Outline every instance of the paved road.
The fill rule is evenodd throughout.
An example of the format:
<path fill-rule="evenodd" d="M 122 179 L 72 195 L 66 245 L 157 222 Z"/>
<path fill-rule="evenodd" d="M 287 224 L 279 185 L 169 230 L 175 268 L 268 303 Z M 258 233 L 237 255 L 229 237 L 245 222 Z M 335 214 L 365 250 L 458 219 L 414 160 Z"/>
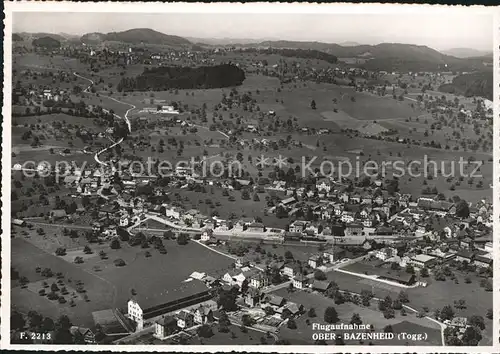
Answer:
<path fill-rule="evenodd" d="M 47 226 L 60 228 L 77 229 L 88 230 L 92 230 L 92 226 L 81 225 L 67 224 L 57 224 L 51 223 L 41 222 L 30 220 L 30 218 L 26 218 L 22 220 L 24 220 L 28 223 L 33 225 L 36 226 Z"/>
<path fill-rule="evenodd" d="M 100 95 L 101 97 L 105 97 L 114 101 L 120 103 L 130 106 L 131 108 L 127 110 L 123 118 L 116 114 L 113 115 L 120 119 L 124 119 L 127 125 L 129 133 L 131 133 L 131 124 L 129 118 L 128 120 L 128 115 L 132 110 L 136 108 L 136 106 L 132 104 L 118 100 L 112 97 L 104 95 Z M 98 156 L 106 151 L 111 149 L 120 144 L 124 141 L 124 138 L 120 138 L 117 142 L 97 152 L 94 157 L 95 161 L 99 164 L 103 165 L 107 165 L 107 163 L 100 160 Z M 88 81 L 91 83 L 84 91 L 86 93 L 91 93 L 90 90 L 93 85 L 94 85 L 94 81 L 90 79 L 80 75 L 75 72 L 73 74 L 78 77 Z M 109 110 L 104 109 L 102 110 L 109 113 Z"/>

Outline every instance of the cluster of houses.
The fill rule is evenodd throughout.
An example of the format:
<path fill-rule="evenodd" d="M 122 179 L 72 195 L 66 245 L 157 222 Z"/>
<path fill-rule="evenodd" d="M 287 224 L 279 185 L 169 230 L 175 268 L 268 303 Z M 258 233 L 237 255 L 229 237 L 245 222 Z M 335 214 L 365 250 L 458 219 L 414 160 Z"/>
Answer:
<path fill-rule="evenodd" d="M 329 178 L 317 178 L 313 187 L 287 187 L 286 181 L 272 181 L 271 186 L 265 189 L 273 198 L 275 204 L 267 209 L 267 213 L 285 213 L 291 220 L 287 231 L 275 229 L 285 240 L 300 240 L 304 238 L 323 240 L 356 240 L 360 244 L 366 239 L 390 240 L 405 237 L 429 238 L 432 242 L 444 239 L 471 240 L 488 240 L 492 223 L 492 204 L 484 201 L 469 205 L 469 217 L 461 218 L 456 216 L 456 203 L 423 196 L 414 201 L 411 195 L 398 193 L 389 194 L 382 186 L 382 181 L 377 180 L 367 187 L 351 187 Z M 157 176 L 147 176 L 131 173 L 121 173 L 119 182 L 99 168 L 82 170 L 76 168 L 65 176 L 63 182 L 77 196 L 92 198 L 100 196 L 109 201 L 99 207 L 100 222 L 105 222 L 107 226 L 128 227 L 141 221 L 146 214 L 159 216 L 179 225 L 198 230 L 202 233 L 202 240 L 207 242 L 217 237 L 217 233 L 250 231 L 263 234 L 269 227 L 251 217 L 228 221 L 218 217 L 208 217 L 196 209 L 187 210 L 174 203 L 161 201 L 165 194 L 164 188 L 153 187 L 153 197 L 135 196 L 136 189 L 149 184 Z M 171 173 L 172 181 L 182 186 L 200 183 L 233 190 L 232 182 L 202 180 L 191 176 L 192 172 L 179 167 Z M 247 180 L 239 179 L 241 187 L 255 190 L 260 187 Z M 120 166 L 126 168 L 127 161 L 120 160 Z M 79 205 L 77 211 L 84 211 L 83 205 Z"/>
<path fill-rule="evenodd" d="M 441 247 L 427 246 L 417 250 L 423 253 L 416 253 L 416 249 L 408 251 L 405 255 L 399 256 L 396 248 L 392 247 L 385 247 L 369 252 L 375 257 L 383 262 L 392 263 L 396 263 L 401 267 L 405 267 L 411 265 L 418 269 L 428 268 L 429 269 L 437 265 L 443 264 L 453 261 L 458 261 L 462 263 L 470 264 L 479 268 L 487 268 L 493 265 L 493 245 L 492 241 L 480 242 L 474 242 L 470 239 L 464 239 L 455 243 L 443 242 Z"/>
<path fill-rule="evenodd" d="M 217 302 L 210 300 L 202 304 L 201 305 L 179 311 L 174 314 L 163 316 L 154 322 L 154 337 L 163 340 L 169 336 L 183 330 L 191 328 L 195 326 L 214 322 L 214 313 L 217 309 Z"/>

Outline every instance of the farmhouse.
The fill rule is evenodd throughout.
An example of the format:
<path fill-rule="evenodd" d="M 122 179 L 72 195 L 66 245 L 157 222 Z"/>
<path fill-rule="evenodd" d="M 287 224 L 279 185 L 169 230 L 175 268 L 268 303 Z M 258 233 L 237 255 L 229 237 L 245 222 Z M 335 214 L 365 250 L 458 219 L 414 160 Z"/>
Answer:
<path fill-rule="evenodd" d="M 324 292 L 329 289 L 332 285 L 332 282 L 328 281 L 322 281 L 314 280 L 312 284 L 312 289 L 320 292 Z"/>
<path fill-rule="evenodd" d="M 168 336 L 174 333 L 178 330 L 177 322 L 174 317 L 169 316 L 167 316 L 162 318 L 155 322 L 154 327 L 154 336 L 159 339 L 164 339 Z"/>
<path fill-rule="evenodd" d="M 183 284 L 176 288 L 169 288 L 154 294 L 137 295 L 128 301 L 128 311 L 127 316 L 137 323 L 137 330 L 141 330 L 148 325 L 153 324 L 148 321 L 155 317 L 209 300 L 212 296 L 208 287 L 202 282 L 197 280 L 193 280 Z"/>
<path fill-rule="evenodd" d="M 211 322 L 214 320 L 213 315 L 213 311 L 217 308 L 217 304 L 213 301 L 209 301 L 203 305 L 200 305 L 194 312 L 194 322 L 198 324 L 203 324 Z"/>
<path fill-rule="evenodd" d="M 284 266 L 284 268 L 283 273 L 288 276 L 290 277 L 294 277 L 296 275 L 301 273 L 301 268 L 298 264 L 294 263 L 289 263 Z"/>
<path fill-rule="evenodd" d="M 277 308 L 282 307 L 286 302 L 286 300 L 282 297 L 275 295 L 271 294 L 268 298 L 268 300 L 267 300 L 270 305 Z"/>
<path fill-rule="evenodd" d="M 437 259 L 434 257 L 429 255 L 419 254 L 410 258 L 410 262 L 408 262 L 418 268 L 427 268 L 432 267 L 437 263 Z"/>
<path fill-rule="evenodd" d="M 401 272 L 397 273 L 390 273 L 384 274 L 379 276 L 379 278 L 384 279 L 391 281 L 397 282 L 404 285 L 410 285 L 414 283 L 415 279 L 415 275 L 404 272 Z"/>
<path fill-rule="evenodd" d="M 492 265 L 493 264 L 493 260 L 489 258 L 482 256 L 478 256 L 480 255 L 476 256 L 474 261 L 474 265 L 479 267 L 486 268 Z"/>
<path fill-rule="evenodd" d="M 194 325 L 194 317 L 192 313 L 186 310 L 183 310 L 176 315 L 177 323 L 178 327 L 183 329 L 191 327 Z"/>
<path fill-rule="evenodd" d="M 316 187 L 318 191 L 323 191 L 330 192 L 331 188 L 331 182 L 329 179 L 325 178 L 321 179 L 316 182 Z"/>
<path fill-rule="evenodd" d="M 26 222 L 24 220 L 18 219 L 12 219 L 12 224 L 14 225 L 23 227 L 26 226 Z"/>
<path fill-rule="evenodd" d="M 308 278 L 301 274 L 300 274 L 294 278 L 293 282 L 293 286 L 298 289 L 303 289 L 307 287 L 308 282 Z"/>
<path fill-rule="evenodd" d="M 362 236 L 363 234 L 363 225 L 359 224 L 351 223 L 346 226 L 345 233 L 346 236 Z"/>
<path fill-rule="evenodd" d="M 50 217 L 53 219 L 59 219 L 63 218 L 67 216 L 66 211 L 62 209 L 57 209 L 59 210 L 52 210 L 50 213 Z"/>
<path fill-rule="evenodd" d="M 95 334 L 88 328 L 80 327 L 76 326 L 72 326 L 70 329 L 70 333 L 75 337 L 76 333 L 80 333 L 84 340 L 86 344 L 94 344 L 96 343 L 95 338 Z"/>
<path fill-rule="evenodd" d="M 292 233 L 302 233 L 305 229 L 307 225 L 308 224 L 304 221 L 296 220 L 289 226 L 289 232 Z"/>
<path fill-rule="evenodd" d="M 269 285 L 269 278 L 262 273 L 260 272 L 256 274 L 251 276 L 250 279 L 250 286 L 259 289 L 265 287 Z"/>
<path fill-rule="evenodd" d="M 318 268 L 321 264 L 321 257 L 317 255 L 312 255 L 308 260 L 308 265 L 312 267 L 313 268 Z"/>

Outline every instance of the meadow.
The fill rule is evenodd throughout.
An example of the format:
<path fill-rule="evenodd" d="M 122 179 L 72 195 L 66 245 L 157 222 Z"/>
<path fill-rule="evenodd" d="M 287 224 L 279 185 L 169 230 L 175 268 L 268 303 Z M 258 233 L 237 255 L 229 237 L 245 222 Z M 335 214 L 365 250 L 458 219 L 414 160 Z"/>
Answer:
<path fill-rule="evenodd" d="M 312 323 L 325 324 L 324 317 L 324 313 L 327 307 L 332 306 L 336 309 L 339 317 L 338 325 L 339 323 L 349 324 L 352 316 L 355 312 L 359 314 L 363 324 L 369 324 L 374 327 L 375 332 L 383 332 L 383 328 L 388 325 L 393 326 L 394 332 L 398 332 L 397 327 L 405 328 L 409 333 L 427 333 L 428 337 L 427 341 L 423 342 L 400 340 L 395 339 L 390 341 L 376 340 L 370 341 L 375 345 L 433 345 L 438 346 L 442 345 L 439 325 L 425 318 L 418 318 L 409 310 L 406 316 L 401 316 L 397 311 L 394 318 L 390 319 L 385 319 L 382 313 L 376 309 L 375 301 L 372 300 L 372 305 L 368 307 L 361 306 L 348 303 L 337 305 L 330 299 L 320 294 L 297 290 L 290 293 L 285 289 L 281 289 L 275 294 L 287 298 L 285 299 L 303 305 L 307 311 L 311 308 L 315 309 L 317 317 L 309 318 L 307 313 L 296 319 L 297 329 L 290 329 L 286 326 L 283 326 L 280 331 L 280 337 L 287 339 L 293 344 L 313 344 L 312 334 L 317 333 L 321 333 L 325 331 L 313 330 Z M 345 345 L 361 345 L 360 341 L 350 340 L 346 340 Z M 341 330 L 331 332 L 341 335 Z M 334 345 L 333 341 L 327 341 L 327 344 Z M 310 321 L 311 324 L 306 323 Z M 365 345 L 369 343 L 364 342 Z"/>
<path fill-rule="evenodd" d="M 40 249 L 25 240 L 19 239 L 13 239 L 12 246 L 12 266 L 18 270 L 21 276 L 25 276 L 31 281 L 38 281 L 44 278 L 34 271 L 36 267 L 49 267 L 55 272 L 62 272 L 66 279 L 71 278 L 73 282 L 79 280 L 83 281 L 90 302 L 79 302 L 75 307 L 71 307 L 67 304 L 60 305 L 27 289 L 16 287 L 12 290 L 13 306 L 23 311 L 36 310 L 47 316 L 58 317 L 59 313 L 65 313 L 77 324 L 85 326 L 92 326 L 93 322 L 91 312 L 111 308 L 120 308 L 125 309 L 132 290 L 157 297 L 161 302 L 161 293 L 166 289 L 172 289 L 188 278 L 193 271 L 203 272 L 215 276 L 222 276 L 230 267 L 233 261 L 229 258 L 208 250 L 193 242 L 183 246 L 178 245 L 175 241 L 163 240 L 168 253 L 164 255 L 153 249 L 143 249 L 122 244 L 122 248 L 114 250 L 107 247 L 106 251 L 108 259 L 102 259 L 97 255 L 98 247 L 94 251 L 94 257 L 86 257 L 83 264 L 75 264 Z M 123 259 L 127 265 L 117 268 L 112 262 L 119 258 Z M 144 255 L 147 251 L 151 252 L 151 258 Z M 145 275 L 145 269 L 155 270 Z M 48 279 L 49 285 L 53 279 Z"/>
<path fill-rule="evenodd" d="M 492 321 L 485 318 L 488 308 L 492 308 L 493 304 L 492 294 L 479 287 L 479 278 L 471 274 L 466 274 L 472 279 L 472 283 L 468 284 L 464 281 L 466 275 L 456 272 L 456 276 L 458 280 L 458 284 L 450 280 L 442 281 L 436 281 L 430 277 L 425 280 L 429 284 L 425 287 L 418 287 L 403 290 L 408 294 L 409 301 L 408 305 L 418 311 L 427 308 L 431 317 L 436 309 L 441 309 L 447 305 L 453 306 L 454 300 L 465 299 L 467 307 L 464 309 L 455 309 L 455 316 L 462 316 L 466 317 L 474 315 L 480 315 L 485 319 L 486 329 L 482 332 L 483 338 L 480 344 L 485 345 L 492 342 Z M 359 293 L 364 290 L 372 291 L 375 297 L 380 298 L 384 298 L 389 295 L 395 300 L 402 288 L 340 272 L 331 272 L 327 273 L 328 279 L 336 282 L 341 290 L 346 290 Z"/>

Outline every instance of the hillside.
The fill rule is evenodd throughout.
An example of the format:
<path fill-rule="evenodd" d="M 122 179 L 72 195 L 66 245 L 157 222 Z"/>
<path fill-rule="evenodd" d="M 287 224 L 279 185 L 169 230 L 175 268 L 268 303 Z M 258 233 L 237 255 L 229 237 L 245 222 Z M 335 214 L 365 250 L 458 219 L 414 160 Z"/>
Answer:
<path fill-rule="evenodd" d="M 12 41 L 16 42 L 17 41 L 22 41 L 24 40 L 22 36 L 16 33 L 13 33 L 12 36 Z"/>
<path fill-rule="evenodd" d="M 153 44 L 171 46 L 180 46 L 191 45 L 190 41 L 182 37 L 169 35 L 146 28 L 140 28 L 138 29 L 133 29 L 121 32 L 113 32 L 105 34 L 103 33 L 89 33 L 82 36 L 80 40 L 85 43 L 98 43 L 106 41 L 113 41 L 134 44 L 139 44 L 143 43 L 148 44 Z"/>
<path fill-rule="evenodd" d="M 477 96 L 493 100 L 493 73 L 489 71 L 460 75 L 454 78 L 451 84 L 447 84 L 439 86 L 439 91 L 461 95 L 468 97 Z"/>
<path fill-rule="evenodd" d="M 25 39 L 30 39 L 32 40 L 41 38 L 48 37 L 52 38 L 60 42 L 64 41 L 66 38 L 59 34 L 40 32 L 34 33 L 23 32 L 19 33 L 15 33 Z"/>
<path fill-rule="evenodd" d="M 368 61 L 358 65 L 367 69 L 392 71 L 396 70 L 407 71 L 426 71 L 451 70 L 470 71 L 481 68 L 482 64 L 477 60 L 462 59 L 443 54 L 429 47 L 408 44 L 394 43 L 384 43 L 376 45 L 366 45 L 342 46 L 337 44 L 320 42 L 280 41 L 263 41 L 265 42 L 241 45 L 244 47 L 263 47 L 318 50 L 324 52 L 334 55 L 340 59 L 345 58 L 362 58 Z"/>
<path fill-rule="evenodd" d="M 37 38 L 32 41 L 32 45 L 35 47 L 43 48 L 48 49 L 55 49 L 60 47 L 61 46 L 61 42 L 51 37 L 46 36 L 48 37 L 45 37 Z"/>

